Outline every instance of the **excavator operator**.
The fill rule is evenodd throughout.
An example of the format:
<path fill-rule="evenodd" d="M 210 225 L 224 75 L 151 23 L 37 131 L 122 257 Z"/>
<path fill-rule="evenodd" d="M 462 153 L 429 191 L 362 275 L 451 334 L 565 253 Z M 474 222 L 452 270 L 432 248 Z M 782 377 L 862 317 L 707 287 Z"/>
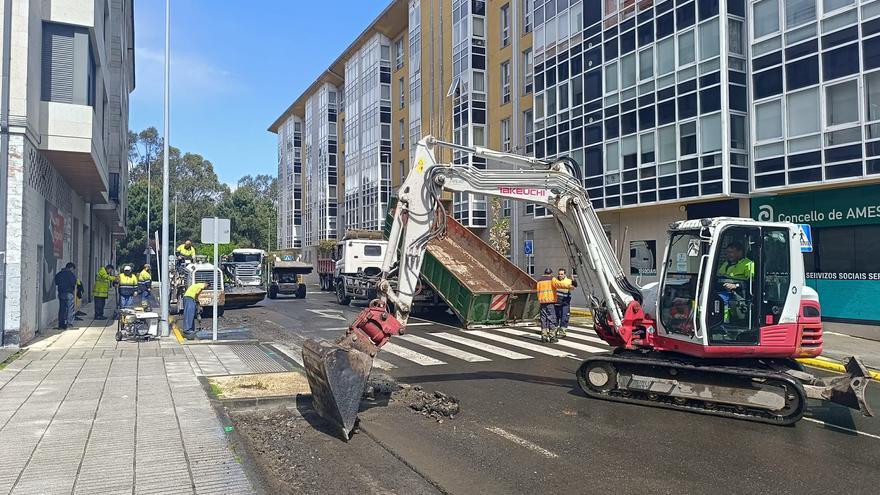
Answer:
<path fill-rule="evenodd" d="M 755 263 L 744 255 L 744 245 L 739 241 L 735 240 L 728 243 L 725 249 L 726 260 L 721 263 L 717 272 L 723 290 L 719 291 L 719 295 L 724 303 L 723 323 L 729 323 L 731 315 L 730 307 L 731 301 L 738 302 L 744 300 L 750 282 L 753 278 L 755 273 Z"/>

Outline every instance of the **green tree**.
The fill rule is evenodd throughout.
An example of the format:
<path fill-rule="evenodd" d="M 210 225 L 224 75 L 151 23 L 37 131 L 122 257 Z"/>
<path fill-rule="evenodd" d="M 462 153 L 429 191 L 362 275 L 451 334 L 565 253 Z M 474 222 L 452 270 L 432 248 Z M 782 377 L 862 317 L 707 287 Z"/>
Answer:
<path fill-rule="evenodd" d="M 510 218 L 502 215 L 501 200 L 496 197 L 491 199 L 491 211 L 495 221 L 489 229 L 489 242 L 495 250 L 505 256 L 510 254 L 511 245 L 510 236 Z"/>
<path fill-rule="evenodd" d="M 218 215 L 231 220 L 232 234 L 233 241 L 242 247 L 250 247 L 270 250 L 275 246 L 277 234 L 276 230 L 277 216 L 277 186 L 275 177 L 267 175 L 246 175 L 239 180 L 235 189 L 225 196 L 218 206 Z"/>

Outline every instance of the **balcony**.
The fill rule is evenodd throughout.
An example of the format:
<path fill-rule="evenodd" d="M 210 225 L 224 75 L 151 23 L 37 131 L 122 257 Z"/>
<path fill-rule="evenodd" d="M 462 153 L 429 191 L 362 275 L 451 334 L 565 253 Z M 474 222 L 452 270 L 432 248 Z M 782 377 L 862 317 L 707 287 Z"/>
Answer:
<path fill-rule="evenodd" d="M 109 182 L 108 168 L 105 161 L 103 140 L 100 122 L 96 119 L 92 106 L 48 101 L 40 101 L 40 130 L 41 138 L 40 149 L 50 160 L 53 166 L 74 190 L 79 195 L 87 202 L 103 204 L 108 202 Z"/>

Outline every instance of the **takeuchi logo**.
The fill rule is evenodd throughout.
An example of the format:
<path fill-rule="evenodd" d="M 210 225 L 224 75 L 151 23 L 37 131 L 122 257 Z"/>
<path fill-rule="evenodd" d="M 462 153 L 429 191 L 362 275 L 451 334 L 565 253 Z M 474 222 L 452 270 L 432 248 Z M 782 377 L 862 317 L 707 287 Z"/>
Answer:
<path fill-rule="evenodd" d="M 542 198 L 547 197 L 548 193 L 547 189 L 537 188 L 503 186 L 499 186 L 498 190 L 500 194 L 521 196 L 536 197 Z"/>
<path fill-rule="evenodd" d="M 775 215 L 774 208 L 770 205 L 761 205 L 758 210 L 757 219 L 759 221 L 774 221 Z"/>

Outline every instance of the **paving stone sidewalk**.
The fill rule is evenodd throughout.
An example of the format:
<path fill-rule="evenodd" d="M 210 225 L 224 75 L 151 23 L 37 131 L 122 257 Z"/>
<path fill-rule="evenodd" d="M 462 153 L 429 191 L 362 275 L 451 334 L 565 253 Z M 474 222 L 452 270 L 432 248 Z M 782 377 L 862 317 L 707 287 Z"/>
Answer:
<path fill-rule="evenodd" d="M 115 321 L 86 321 L 81 328 L 52 333 L 27 347 L 28 351 L 0 372 L 0 494 L 248 494 L 254 492 L 243 468 L 228 446 L 224 430 L 199 383 L 188 352 L 172 338 L 148 342 L 115 342 Z"/>

